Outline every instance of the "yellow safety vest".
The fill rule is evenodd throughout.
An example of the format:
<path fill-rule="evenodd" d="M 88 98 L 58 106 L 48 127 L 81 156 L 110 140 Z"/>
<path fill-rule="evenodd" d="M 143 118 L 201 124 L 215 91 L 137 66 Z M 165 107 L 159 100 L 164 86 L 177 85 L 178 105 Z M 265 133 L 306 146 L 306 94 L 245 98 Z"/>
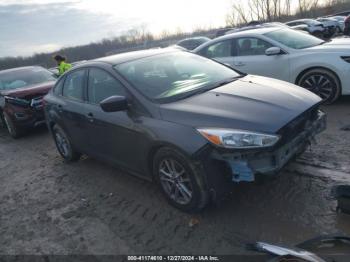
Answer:
<path fill-rule="evenodd" d="M 62 61 L 59 66 L 58 68 L 59 72 L 59 75 L 61 75 L 65 72 L 72 68 L 72 65 L 68 63 L 66 63 L 63 61 Z"/>

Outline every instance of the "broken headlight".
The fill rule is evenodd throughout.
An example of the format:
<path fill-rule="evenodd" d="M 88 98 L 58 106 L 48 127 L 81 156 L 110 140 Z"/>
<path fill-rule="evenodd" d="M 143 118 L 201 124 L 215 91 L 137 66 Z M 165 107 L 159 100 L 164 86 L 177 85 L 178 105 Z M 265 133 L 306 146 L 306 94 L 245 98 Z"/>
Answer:
<path fill-rule="evenodd" d="M 6 96 L 5 95 L 5 100 L 9 103 L 19 106 L 23 106 L 26 107 L 30 105 L 30 101 L 23 99 L 14 97 Z"/>
<path fill-rule="evenodd" d="M 248 148 L 252 148 L 269 147 L 275 145 L 280 138 L 280 136 L 276 135 L 267 134 L 248 131 L 231 129 L 209 128 L 198 128 L 199 133 L 212 143 L 218 146 L 229 148 L 244 149 Z"/>

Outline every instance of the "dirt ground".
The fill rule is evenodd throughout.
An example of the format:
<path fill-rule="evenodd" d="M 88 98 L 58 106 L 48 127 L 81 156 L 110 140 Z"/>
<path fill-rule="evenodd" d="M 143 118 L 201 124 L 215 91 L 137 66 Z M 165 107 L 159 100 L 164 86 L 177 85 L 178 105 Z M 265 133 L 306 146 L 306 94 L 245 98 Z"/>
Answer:
<path fill-rule="evenodd" d="M 218 207 L 210 207 L 194 217 L 200 222 L 191 228 L 188 223 L 194 215 L 185 214 L 168 205 L 155 185 L 126 174 L 103 163 L 87 157 L 76 163 L 70 164 L 64 163 L 57 152 L 52 139 L 45 128 L 41 128 L 18 140 L 12 140 L 0 127 L 0 254 L 164 254 L 221 254 L 245 253 L 245 244 L 256 241 L 269 241 L 275 243 L 294 244 L 321 234 L 334 233 L 345 233 L 350 235 L 350 216 L 336 212 L 336 201 L 330 197 L 330 191 L 333 186 L 339 184 L 350 183 L 350 131 L 340 129 L 350 125 L 350 98 L 348 97 L 331 106 L 323 107 L 328 114 L 328 129 L 318 137 L 318 143 L 298 159 L 287 166 L 277 179 L 261 184 L 239 184 L 231 198 Z"/>

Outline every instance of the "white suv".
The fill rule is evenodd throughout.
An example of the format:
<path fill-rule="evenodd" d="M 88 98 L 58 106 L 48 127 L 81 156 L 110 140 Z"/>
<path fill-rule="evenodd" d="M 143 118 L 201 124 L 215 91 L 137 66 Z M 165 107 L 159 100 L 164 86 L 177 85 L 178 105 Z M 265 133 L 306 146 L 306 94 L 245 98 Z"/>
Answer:
<path fill-rule="evenodd" d="M 194 52 L 200 55 L 216 60 L 242 72 L 275 78 L 294 83 L 307 89 L 319 95 L 326 103 L 330 103 L 336 100 L 341 94 L 350 96 L 350 38 L 344 38 L 334 39 L 327 42 L 300 31 L 282 27 L 272 27 L 260 28 L 242 31 L 220 37 L 206 43 L 195 49 Z"/>

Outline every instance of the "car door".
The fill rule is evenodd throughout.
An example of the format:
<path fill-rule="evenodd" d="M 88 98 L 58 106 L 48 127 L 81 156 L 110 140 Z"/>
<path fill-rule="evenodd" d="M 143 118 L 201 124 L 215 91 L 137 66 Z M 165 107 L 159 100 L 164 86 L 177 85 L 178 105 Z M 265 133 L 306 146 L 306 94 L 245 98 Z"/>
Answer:
<path fill-rule="evenodd" d="M 128 168 L 134 171 L 139 171 L 140 166 L 135 159 L 140 159 L 136 157 L 139 153 L 139 148 L 141 133 L 139 133 L 135 127 L 134 119 L 131 115 L 130 110 L 115 112 L 104 112 L 100 106 L 100 102 L 109 97 L 114 96 L 122 96 L 129 97 L 125 88 L 122 83 L 108 72 L 99 68 L 89 68 L 87 94 L 88 98 L 86 106 L 87 128 L 90 154 L 95 156 Z"/>
<path fill-rule="evenodd" d="M 60 117 L 63 127 L 69 136 L 75 148 L 81 152 L 85 152 L 86 148 L 86 138 L 87 140 L 85 129 L 86 131 L 85 106 L 85 97 L 84 92 L 86 84 L 86 69 L 80 69 L 72 72 L 67 75 L 63 84 L 62 97 L 56 105 L 58 113 Z"/>
<path fill-rule="evenodd" d="M 285 52 L 277 55 L 266 55 L 265 52 L 268 48 L 273 47 L 273 45 L 265 40 L 255 37 L 241 37 L 234 40 L 237 42 L 233 45 L 236 49 L 233 52 L 234 56 L 233 61 L 233 67 L 240 71 L 248 74 L 252 74 L 264 76 L 289 81 L 290 69 L 289 59 L 289 55 Z"/>
<path fill-rule="evenodd" d="M 230 66 L 233 66 L 234 60 L 233 56 L 232 51 L 234 47 L 232 44 L 234 42 L 230 39 L 226 40 L 224 40 L 217 42 L 216 42 L 206 47 L 199 52 L 199 54 L 208 58 L 213 59 L 224 64 L 226 64 Z"/>

